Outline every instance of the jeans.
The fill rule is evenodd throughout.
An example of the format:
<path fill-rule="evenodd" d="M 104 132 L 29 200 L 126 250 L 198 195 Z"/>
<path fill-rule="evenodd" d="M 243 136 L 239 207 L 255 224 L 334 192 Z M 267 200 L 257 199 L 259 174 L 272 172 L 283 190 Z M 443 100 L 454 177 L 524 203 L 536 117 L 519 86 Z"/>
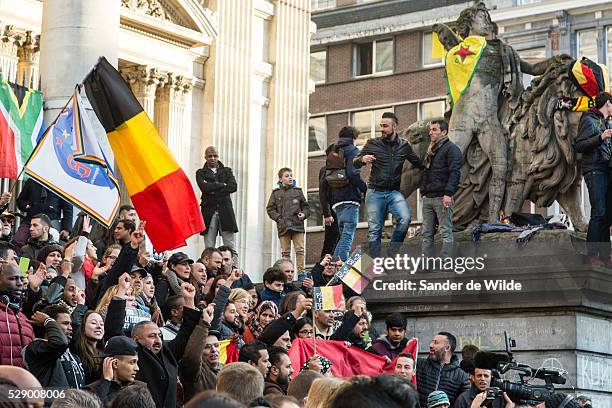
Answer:
<path fill-rule="evenodd" d="M 374 189 L 368 188 L 365 200 L 368 220 L 368 243 L 371 257 L 380 257 L 381 249 L 381 237 L 387 212 L 390 212 L 396 218 L 397 224 L 396 228 L 392 235 L 389 251 L 393 251 L 403 243 L 410 224 L 410 209 L 401 192 L 397 191 L 378 191 Z"/>
<path fill-rule="evenodd" d="M 230 231 L 223 231 L 219 229 L 220 224 L 219 221 L 219 215 L 216 211 L 211 219 L 209 224 L 206 229 L 204 243 L 205 241 L 205 248 L 216 247 L 216 240 L 219 233 L 220 233 L 223 241 L 223 245 L 224 245 L 232 249 L 234 256 L 234 266 L 238 267 L 238 255 L 236 250 L 235 237 L 235 233 Z"/>
<path fill-rule="evenodd" d="M 439 225 L 439 229 L 443 239 L 443 246 L 439 257 L 446 258 L 452 256 L 453 236 L 453 227 L 452 222 L 453 208 L 452 204 L 449 208 L 444 208 L 442 197 L 423 197 L 422 203 L 423 223 L 423 237 L 422 250 L 424 255 L 428 257 L 432 257 L 434 237 L 436 230 L 436 225 Z"/>
<path fill-rule="evenodd" d="M 324 227 L 325 231 L 324 236 L 324 240 L 321 252 L 320 258 L 322 259 L 328 254 L 333 254 L 335 248 L 338 241 L 340 232 L 339 233 L 338 221 L 337 216 L 334 210 L 331 210 L 331 214 L 334 220 L 332 224 Z"/>
<path fill-rule="evenodd" d="M 335 207 L 336 216 L 337 216 L 340 235 L 333 254 L 335 256 L 339 256 L 342 261 L 346 261 L 348 259 L 359 217 L 359 205 L 347 203 L 341 204 Z"/>
<path fill-rule="evenodd" d="M 279 236 L 280 245 L 281 249 L 281 254 L 283 258 L 290 258 L 291 252 L 291 243 L 293 242 L 294 249 L 296 254 L 296 267 L 298 275 L 303 273 L 305 268 L 304 243 L 304 239 L 305 233 L 301 232 L 292 231 L 290 230 L 284 234 Z"/>
<path fill-rule="evenodd" d="M 588 189 L 591 212 L 587 235 L 587 249 L 590 256 L 598 256 L 605 259 L 610 258 L 610 228 L 611 224 L 610 219 L 612 215 L 612 187 L 610 184 L 612 180 L 608 171 L 595 170 L 583 175 Z"/>

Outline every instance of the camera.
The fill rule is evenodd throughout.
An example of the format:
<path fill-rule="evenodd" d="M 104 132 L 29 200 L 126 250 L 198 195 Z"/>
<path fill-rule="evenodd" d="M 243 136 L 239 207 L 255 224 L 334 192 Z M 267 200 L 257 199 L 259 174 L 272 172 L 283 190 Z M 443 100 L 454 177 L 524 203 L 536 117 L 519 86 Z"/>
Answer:
<path fill-rule="evenodd" d="M 475 366 L 479 368 L 490 369 L 492 376 L 490 387 L 487 391 L 487 397 L 483 405 L 492 408 L 505 407 L 504 391 L 512 402 L 519 404 L 534 405 L 544 402 L 546 398 L 555 392 L 554 384 L 566 384 L 565 371 L 545 368 L 536 369 L 515 361 L 510 348 L 516 347 L 516 342 L 504 332 L 506 347 L 506 354 L 483 352 L 477 353 L 475 357 Z M 518 372 L 520 382 L 512 382 L 500 376 L 508 372 Z M 546 383 L 542 385 L 528 384 L 532 379 L 540 379 Z"/>

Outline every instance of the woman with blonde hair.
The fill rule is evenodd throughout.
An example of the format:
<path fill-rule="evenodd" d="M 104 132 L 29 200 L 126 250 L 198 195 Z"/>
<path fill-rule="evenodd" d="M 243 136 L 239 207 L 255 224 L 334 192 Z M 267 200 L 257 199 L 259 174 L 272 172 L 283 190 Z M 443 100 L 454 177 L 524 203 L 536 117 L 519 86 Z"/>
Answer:
<path fill-rule="evenodd" d="M 333 398 L 340 389 L 348 383 L 346 381 L 333 377 L 318 378 L 313 382 L 306 398 L 306 402 L 303 408 L 332 408 L 331 402 Z"/>

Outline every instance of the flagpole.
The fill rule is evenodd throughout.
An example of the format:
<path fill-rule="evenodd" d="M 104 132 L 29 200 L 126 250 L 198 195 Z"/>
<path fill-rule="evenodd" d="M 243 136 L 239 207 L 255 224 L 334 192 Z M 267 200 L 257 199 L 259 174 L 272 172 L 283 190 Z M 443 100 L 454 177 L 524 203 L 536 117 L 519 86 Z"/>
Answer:
<path fill-rule="evenodd" d="M 315 321 L 315 311 L 314 306 L 311 310 L 312 314 L 313 332 L 313 346 L 314 350 L 313 355 L 315 355 L 317 354 L 316 347 L 316 331 L 317 329 Z"/>

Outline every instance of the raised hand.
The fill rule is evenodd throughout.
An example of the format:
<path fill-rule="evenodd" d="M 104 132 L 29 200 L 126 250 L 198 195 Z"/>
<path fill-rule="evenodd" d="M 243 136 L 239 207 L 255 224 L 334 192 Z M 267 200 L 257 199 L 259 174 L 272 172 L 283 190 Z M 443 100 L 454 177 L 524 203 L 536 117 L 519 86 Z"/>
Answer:
<path fill-rule="evenodd" d="M 206 308 L 202 310 L 202 321 L 203 321 L 209 324 L 212 322 L 214 313 L 214 308 L 215 304 L 211 302 Z"/>
<path fill-rule="evenodd" d="M 129 274 L 128 273 L 124 273 L 119 277 L 118 284 L 118 289 L 117 296 L 121 297 L 126 298 L 131 285 L 131 278 Z"/>
<path fill-rule="evenodd" d="M 94 267 L 91 277 L 91 279 L 98 279 L 100 275 L 107 272 L 111 267 L 111 265 L 109 264 L 105 264 L 107 265 Z"/>
<path fill-rule="evenodd" d="M 44 323 L 47 318 L 49 318 L 49 316 L 42 312 L 38 311 L 34 313 L 29 321 L 31 324 L 39 326 L 44 326 Z"/>
<path fill-rule="evenodd" d="M 46 274 L 46 268 L 44 263 L 40 263 L 38 268 L 35 273 L 32 268 L 28 272 L 27 276 L 29 288 L 34 292 L 38 292 L 45 278 Z"/>
<path fill-rule="evenodd" d="M 92 228 L 90 216 L 86 214 L 83 218 L 82 232 L 89 233 L 91 232 Z"/>
<path fill-rule="evenodd" d="M 60 264 L 60 271 L 61 275 L 67 278 L 70 274 L 72 270 L 73 265 L 70 259 L 63 259 Z"/>
<path fill-rule="evenodd" d="M 192 284 L 185 282 L 184 281 L 181 285 L 181 294 L 185 301 L 185 306 L 190 308 L 195 309 L 195 305 L 194 300 L 196 292 L 195 288 Z"/>
<path fill-rule="evenodd" d="M 117 360 L 116 359 L 115 357 L 105 357 L 103 361 L 103 378 L 107 380 L 108 381 L 112 381 L 114 376 L 113 362 Z"/>
<path fill-rule="evenodd" d="M 0 206 L 4 206 L 10 202 L 12 195 L 12 193 L 10 192 L 3 192 L 0 196 Z"/>
<path fill-rule="evenodd" d="M 146 225 L 146 221 L 142 221 L 139 225 L 131 234 L 131 244 L 132 248 L 136 249 L 138 248 L 144 243 L 145 231 L 144 229 Z"/>

